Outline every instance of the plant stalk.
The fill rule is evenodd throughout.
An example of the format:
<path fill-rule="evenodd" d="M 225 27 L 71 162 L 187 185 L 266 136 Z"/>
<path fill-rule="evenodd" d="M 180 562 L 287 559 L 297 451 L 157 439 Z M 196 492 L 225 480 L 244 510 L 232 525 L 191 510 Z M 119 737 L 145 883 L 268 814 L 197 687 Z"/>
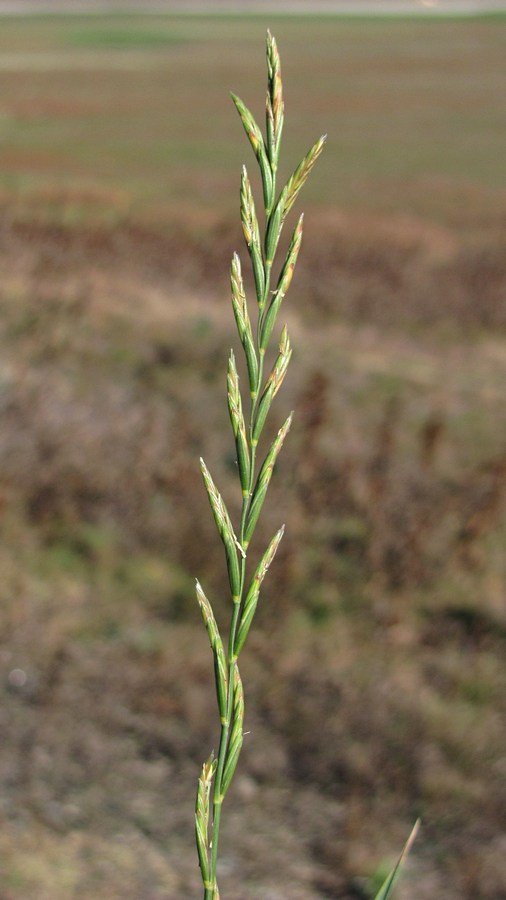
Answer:
<path fill-rule="evenodd" d="M 257 297 L 256 335 L 254 340 L 243 285 L 239 258 L 235 254 L 232 266 L 232 295 L 237 326 L 245 354 L 250 388 L 249 422 L 246 428 L 234 354 L 229 358 L 228 403 L 236 443 L 242 498 L 239 531 L 236 537 L 225 505 L 204 463 L 201 467 L 216 524 L 225 547 L 232 598 L 232 610 L 226 654 L 212 608 L 199 585 L 197 592 L 215 659 L 215 673 L 221 728 L 217 760 L 208 759 L 201 776 L 196 813 L 196 831 L 204 889 L 204 900 L 218 900 L 217 871 L 221 810 L 242 746 L 244 705 L 243 692 L 237 661 L 256 609 L 261 584 L 277 550 L 284 529 L 278 531 L 261 557 L 246 592 L 246 551 L 252 537 L 274 465 L 290 423 L 290 416 L 272 444 L 257 477 L 258 442 L 272 401 L 283 380 L 291 355 L 290 343 L 285 327 L 282 332 L 277 360 L 264 385 L 264 364 L 270 338 L 281 303 L 290 283 L 302 233 L 300 221 L 283 267 L 278 286 L 271 298 L 271 271 L 284 219 L 321 150 L 322 142 L 317 143 L 276 198 L 276 176 L 284 114 L 279 56 L 274 38 L 268 32 L 267 41 L 268 84 L 266 115 L 266 141 L 248 109 L 238 97 L 232 96 L 260 168 L 265 206 L 265 230 L 262 242 L 249 179 L 244 167 L 241 185 L 241 221 L 253 268 Z M 209 808 L 209 792 L 214 775 L 212 817 Z"/>

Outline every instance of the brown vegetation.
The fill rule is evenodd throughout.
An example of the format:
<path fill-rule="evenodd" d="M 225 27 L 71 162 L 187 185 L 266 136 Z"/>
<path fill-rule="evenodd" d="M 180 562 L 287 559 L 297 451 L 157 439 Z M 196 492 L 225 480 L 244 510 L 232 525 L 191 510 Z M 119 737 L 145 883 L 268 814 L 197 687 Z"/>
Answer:
<path fill-rule="evenodd" d="M 425 823 L 401 896 L 496 899 L 506 894 L 503 846 L 504 817 L 505 573 L 501 548 L 505 530 L 504 323 L 506 272 L 497 241 L 484 247 L 438 229 L 325 214 L 319 232 L 313 221 L 290 316 L 298 356 L 288 403 L 298 409 L 293 439 L 274 481 L 266 528 L 286 520 L 288 528 L 247 660 L 251 690 L 243 772 L 236 789 L 242 799 L 226 826 L 222 891 L 233 898 L 239 864 L 252 897 L 290 897 L 365 897 L 379 861 L 389 862 L 418 813 Z M 4 898 L 97 897 L 155 900 L 193 896 L 198 889 L 192 843 L 192 790 L 203 748 L 211 743 L 209 658 L 193 601 L 192 575 L 202 574 L 220 609 L 221 563 L 196 467 L 203 448 L 226 490 L 235 461 L 225 438 L 221 372 L 232 337 L 225 266 L 238 237 L 224 224 L 209 235 L 194 220 L 158 235 L 133 224 L 103 230 L 29 224 L 5 210 L 2 223 L 2 353 L 1 434 L 3 735 L 0 763 L 4 828 L 0 842 L 7 870 Z M 265 675 L 278 665 L 277 689 Z"/>

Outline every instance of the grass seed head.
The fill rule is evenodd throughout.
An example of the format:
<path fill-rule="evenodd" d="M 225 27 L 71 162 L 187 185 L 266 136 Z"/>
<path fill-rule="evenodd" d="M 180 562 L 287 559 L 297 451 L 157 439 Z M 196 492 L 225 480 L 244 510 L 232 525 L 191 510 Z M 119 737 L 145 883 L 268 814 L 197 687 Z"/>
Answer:
<path fill-rule="evenodd" d="M 323 139 L 316 143 L 293 174 L 276 200 L 275 185 L 284 115 L 280 58 L 275 39 L 267 32 L 267 62 L 268 76 L 265 140 L 252 114 L 239 97 L 232 97 L 260 168 L 266 217 L 263 239 L 258 221 L 251 185 L 246 169 L 242 169 L 240 199 L 241 223 L 252 266 L 257 298 L 256 329 L 252 329 L 239 257 L 234 253 L 230 273 L 233 312 L 246 361 L 251 399 L 249 417 L 246 422 L 234 352 L 230 354 L 227 377 L 228 408 L 235 441 L 242 493 L 239 539 L 235 535 L 227 509 L 203 461 L 201 469 L 217 529 L 224 544 L 233 603 L 226 659 L 218 628 L 210 604 L 197 582 L 197 594 L 213 651 L 217 694 L 222 726 L 217 765 L 210 760 L 205 766 L 199 782 L 196 819 L 198 847 L 206 900 L 219 900 L 216 876 L 221 807 L 235 770 L 243 742 L 244 697 L 237 659 L 247 637 L 258 603 L 261 587 L 282 538 L 284 526 L 275 534 L 260 560 L 246 590 L 246 550 L 253 534 L 281 447 L 290 428 L 292 416 L 288 417 L 270 446 L 255 482 L 257 445 L 273 400 L 282 385 L 292 353 L 286 326 L 282 329 L 277 357 L 264 384 L 264 361 L 281 303 L 290 286 L 302 239 L 302 215 L 293 233 L 275 292 L 271 288 L 271 271 L 285 218 L 322 149 Z M 209 784 L 214 777 L 212 827 L 209 820 Z"/>

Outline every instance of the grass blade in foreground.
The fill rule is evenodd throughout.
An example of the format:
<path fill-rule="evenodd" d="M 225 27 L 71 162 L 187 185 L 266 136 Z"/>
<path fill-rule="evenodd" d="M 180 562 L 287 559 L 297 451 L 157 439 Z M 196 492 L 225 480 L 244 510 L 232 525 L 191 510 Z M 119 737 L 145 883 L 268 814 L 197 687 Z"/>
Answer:
<path fill-rule="evenodd" d="M 248 404 L 243 402 L 234 352 L 228 358 L 227 401 L 237 456 L 239 489 L 242 499 L 241 519 L 234 528 L 225 504 L 205 463 L 201 460 L 201 470 L 217 529 L 224 546 L 231 596 L 231 619 L 225 647 L 211 605 L 197 581 L 197 597 L 208 633 L 213 654 L 217 699 L 221 728 L 217 758 L 212 753 L 203 766 L 198 785 L 195 819 L 197 848 L 204 890 L 204 900 L 219 900 L 217 880 L 218 846 L 222 804 L 237 765 L 243 741 L 244 696 L 237 660 L 246 640 L 258 604 L 261 587 L 283 535 L 282 525 L 265 549 L 259 548 L 252 573 L 246 557 L 265 498 L 275 463 L 291 424 L 291 414 L 280 428 L 257 473 L 258 444 L 273 401 L 284 380 L 291 356 L 291 347 L 286 326 L 282 328 L 270 373 L 264 379 L 264 362 L 281 305 L 290 285 L 302 238 L 302 216 L 297 223 L 275 287 L 271 290 L 271 272 L 283 224 L 299 192 L 323 148 L 325 137 L 320 137 L 276 197 L 276 181 L 284 116 L 280 60 L 274 37 L 267 33 L 268 86 L 266 108 L 266 138 L 241 98 L 232 97 L 260 168 L 265 210 L 265 226 L 262 238 L 247 170 L 242 170 L 240 200 L 241 221 L 253 275 L 256 297 L 253 328 L 243 282 L 239 257 L 235 253 L 231 268 L 232 305 L 248 377 Z"/>
<path fill-rule="evenodd" d="M 410 835 L 394 868 L 390 873 L 377 894 L 374 900 L 387 900 L 396 882 L 402 866 L 410 850 L 418 832 L 420 824 L 419 818 L 415 823 Z"/>

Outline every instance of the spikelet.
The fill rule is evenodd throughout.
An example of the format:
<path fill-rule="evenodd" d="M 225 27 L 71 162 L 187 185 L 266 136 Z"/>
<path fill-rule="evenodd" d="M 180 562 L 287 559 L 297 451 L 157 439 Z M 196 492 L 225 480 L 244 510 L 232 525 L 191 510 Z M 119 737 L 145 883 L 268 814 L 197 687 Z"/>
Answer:
<path fill-rule="evenodd" d="M 277 171 L 284 117 L 284 108 L 282 88 L 281 67 L 280 59 L 276 41 L 268 30 L 267 37 L 267 55 L 268 83 L 266 109 L 267 150 L 273 174 Z"/>
<path fill-rule="evenodd" d="M 222 722 L 226 722 L 227 714 L 228 680 L 228 670 L 222 641 L 211 605 L 205 594 L 200 584 L 196 579 L 196 590 L 197 598 L 207 630 L 214 659 L 215 678 L 218 706 Z"/>
<path fill-rule="evenodd" d="M 259 367 L 247 305 L 242 276 L 240 260 L 237 254 L 234 254 L 231 270 L 232 305 L 240 339 L 245 353 L 251 396 L 256 396 L 258 385 L 258 373 Z"/>
<path fill-rule="evenodd" d="M 209 757 L 203 765 L 199 779 L 198 784 L 195 813 L 195 822 L 196 840 L 200 867 L 202 875 L 202 879 L 204 883 L 209 883 L 209 860 L 208 856 L 209 848 L 210 795 L 212 782 L 216 767 L 216 761 L 212 752 Z"/>
<path fill-rule="evenodd" d="M 234 681 L 233 685 L 234 699 L 232 725 L 221 786 L 221 798 L 225 796 L 233 776 L 236 767 L 243 742 L 244 704 L 244 698 L 242 682 L 239 673 L 239 669 L 235 665 L 234 672 Z"/>
<path fill-rule="evenodd" d="M 289 180 L 283 192 L 284 196 L 283 211 L 283 220 L 291 209 L 300 191 L 323 149 L 327 136 L 323 135 L 312 147 L 308 153 L 299 165 Z"/>
<path fill-rule="evenodd" d="M 248 591 L 246 597 L 234 646 L 234 655 L 238 657 L 247 637 L 257 606 L 261 585 L 273 560 L 284 533 L 284 526 L 282 526 L 274 536 L 259 563 L 253 577 Z"/>
<path fill-rule="evenodd" d="M 241 181 L 240 204 L 243 232 L 250 256 L 252 265 L 258 304 L 262 308 L 265 301 L 265 274 L 261 246 L 258 222 L 251 187 L 246 168 L 243 166 Z"/>
<path fill-rule="evenodd" d="M 230 585 L 233 598 L 236 602 L 240 594 L 241 580 L 238 556 L 238 550 L 244 557 L 244 552 L 235 535 L 230 518 L 224 502 L 216 487 L 203 459 L 201 457 L 200 464 L 202 475 L 217 528 L 223 542 L 226 554 Z"/>
<path fill-rule="evenodd" d="M 272 401 L 282 385 L 292 355 L 292 351 L 286 326 L 284 326 L 280 339 L 278 356 L 269 376 L 261 396 L 252 430 L 252 447 L 257 445 L 271 405 Z"/>
<path fill-rule="evenodd" d="M 239 97 L 232 93 L 231 95 L 242 122 L 244 128 L 259 164 L 262 180 L 265 209 L 267 214 L 269 214 L 273 201 L 273 183 L 272 170 L 268 158 L 266 148 L 262 134 L 254 118 L 251 113 Z"/>
<path fill-rule="evenodd" d="M 299 219 L 293 233 L 289 248 L 287 254 L 278 282 L 277 287 L 272 300 L 267 310 L 262 326 L 260 341 L 260 351 L 265 352 L 269 342 L 281 304 L 290 286 L 298 256 L 302 240 L 303 226 L 303 213 Z"/>
<path fill-rule="evenodd" d="M 291 426 L 293 413 L 291 413 L 279 431 L 269 450 L 260 470 L 252 496 L 245 527 L 243 544 L 245 549 L 247 549 L 252 536 L 262 508 L 277 458 L 282 447 L 286 436 Z"/>
<path fill-rule="evenodd" d="M 231 351 L 229 362 L 227 385 L 227 392 L 229 413 L 236 443 L 237 459 L 242 490 L 245 497 L 249 496 L 250 473 L 251 465 L 249 448 L 239 386 L 239 380 L 233 351 Z"/>

